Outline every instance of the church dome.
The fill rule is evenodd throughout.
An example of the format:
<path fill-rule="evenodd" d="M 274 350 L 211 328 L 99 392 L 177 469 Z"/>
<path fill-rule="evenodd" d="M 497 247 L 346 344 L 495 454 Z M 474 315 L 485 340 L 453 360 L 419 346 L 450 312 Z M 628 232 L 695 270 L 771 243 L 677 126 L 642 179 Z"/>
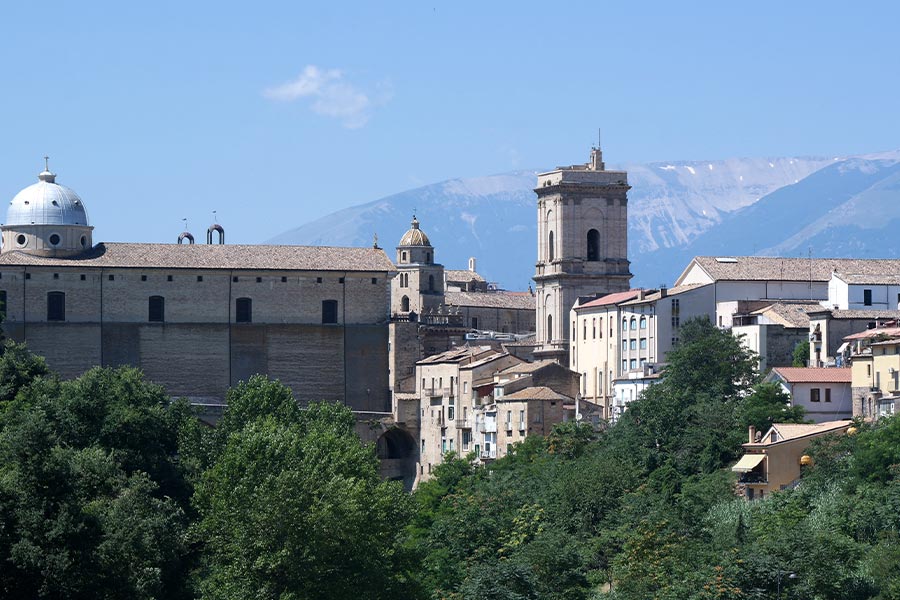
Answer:
<path fill-rule="evenodd" d="M 403 236 L 400 241 L 399 246 L 431 246 L 430 242 L 427 236 L 419 227 L 419 222 L 414 215 L 410 228 Z"/>
<path fill-rule="evenodd" d="M 55 175 L 47 169 L 38 175 L 39 182 L 29 186 L 18 193 L 10 203 L 7 213 L 5 226 L 27 225 L 70 225 L 89 226 L 87 213 L 83 203 L 79 196 L 72 190 L 55 182 Z"/>

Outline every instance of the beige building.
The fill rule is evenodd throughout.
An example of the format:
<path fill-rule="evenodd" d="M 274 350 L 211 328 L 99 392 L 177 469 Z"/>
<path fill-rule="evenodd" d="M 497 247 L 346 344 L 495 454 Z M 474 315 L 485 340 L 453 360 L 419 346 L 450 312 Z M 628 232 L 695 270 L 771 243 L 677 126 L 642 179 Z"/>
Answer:
<path fill-rule="evenodd" d="M 461 347 L 422 359 L 416 364 L 417 400 L 420 421 L 419 438 L 418 478 L 427 478 L 435 466 L 442 462 L 444 454 L 451 451 L 464 456 L 472 451 L 479 452 L 473 432 L 476 423 L 475 410 L 482 405 L 482 398 L 491 398 L 491 385 L 493 374 L 522 361 L 509 354 L 486 346 Z"/>
<path fill-rule="evenodd" d="M 359 411 L 390 411 L 387 359 L 390 284 L 395 266 L 379 248 L 225 245 L 223 228 L 215 224 L 208 232 L 208 244 L 193 244 L 191 234 L 183 233 L 178 244 L 94 243 L 84 204 L 75 192 L 56 183 L 56 175 L 44 170 L 37 183 L 24 189 L 11 201 L 2 233 L 4 243 L 0 259 L 0 299 L 5 309 L 4 333 L 45 357 L 50 367 L 69 379 L 96 365 L 135 365 L 174 396 L 184 396 L 199 404 L 221 405 L 228 387 L 259 372 L 288 384 L 301 402 L 326 400 L 345 403 Z"/>
<path fill-rule="evenodd" d="M 521 442 L 529 435 L 547 436 L 555 425 L 566 420 L 567 407 L 574 407 L 574 399 L 544 386 L 525 388 L 497 398 L 493 405 L 486 406 L 482 411 L 486 414 L 494 414 L 493 420 L 497 423 L 496 440 L 492 446 L 489 442 L 483 442 L 484 451 L 481 458 L 485 460 L 504 457 L 510 452 L 514 444 Z"/>
<path fill-rule="evenodd" d="M 813 439 L 830 434 L 844 434 L 852 425 L 852 421 L 833 421 L 814 424 L 775 424 L 763 435 L 758 435 L 751 425 L 749 432 L 749 442 L 742 445 L 746 454 L 732 467 L 732 471 L 738 474 L 738 492 L 749 500 L 762 499 L 773 492 L 789 488 L 801 477 L 801 461 L 807 448 Z"/>
<path fill-rule="evenodd" d="M 892 326 L 869 329 L 843 338 L 850 346 L 851 375 L 852 379 L 851 388 L 853 404 L 853 416 L 871 420 L 893 415 L 899 409 L 897 402 L 900 398 L 900 328 L 893 322 Z"/>
<path fill-rule="evenodd" d="M 779 384 L 783 391 L 790 396 L 792 405 L 804 407 L 806 418 L 817 423 L 848 419 L 853 416 L 851 389 L 851 368 L 819 368 L 775 367 L 767 375 L 765 381 Z"/>
<path fill-rule="evenodd" d="M 715 305 L 712 286 L 700 284 L 690 284 L 668 289 L 652 290 L 632 290 L 611 294 L 595 299 L 580 299 L 570 314 L 571 339 L 570 368 L 582 375 L 581 397 L 603 407 L 603 417 L 613 422 L 633 398 L 627 392 L 635 389 L 638 379 L 649 382 L 646 377 L 658 373 L 660 365 L 665 363 L 667 353 L 679 342 L 679 329 L 682 322 L 698 317 L 712 318 Z"/>
<path fill-rule="evenodd" d="M 627 173 L 623 171 L 606 171 L 600 148 L 593 148 L 588 164 L 563 167 L 538 175 L 537 187 L 538 255 L 534 279 L 536 283 L 536 329 L 538 346 L 535 357 L 556 360 L 565 366 L 569 364 L 570 337 L 568 323 L 569 312 L 579 298 L 627 290 L 631 276 L 627 254 Z"/>
<path fill-rule="evenodd" d="M 764 373 L 775 367 L 792 367 L 796 347 L 808 339 L 810 322 L 809 313 L 814 313 L 822 308 L 820 304 L 807 301 L 784 301 L 774 302 L 767 300 L 759 301 L 740 301 L 732 318 L 732 333 L 740 339 L 744 346 L 759 356 L 758 370 Z"/>

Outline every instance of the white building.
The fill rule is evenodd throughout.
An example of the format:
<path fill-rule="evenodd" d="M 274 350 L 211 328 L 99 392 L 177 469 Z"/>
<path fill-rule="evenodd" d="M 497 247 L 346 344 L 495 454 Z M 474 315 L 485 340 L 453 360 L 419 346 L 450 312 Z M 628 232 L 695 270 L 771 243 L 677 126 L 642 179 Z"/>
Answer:
<path fill-rule="evenodd" d="M 817 423 L 850 419 L 852 415 L 851 368 L 811 368 L 775 367 L 768 375 L 764 381 L 778 383 L 784 392 L 789 395 L 793 406 L 801 406 L 805 409 L 807 418 Z"/>

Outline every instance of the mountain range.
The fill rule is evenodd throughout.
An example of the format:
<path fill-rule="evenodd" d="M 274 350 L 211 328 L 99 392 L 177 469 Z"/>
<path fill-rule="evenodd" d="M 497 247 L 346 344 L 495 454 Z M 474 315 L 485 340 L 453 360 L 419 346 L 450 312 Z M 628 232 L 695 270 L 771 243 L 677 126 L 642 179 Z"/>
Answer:
<path fill-rule="evenodd" d="M 874 258 L 900 256 L 900 243 L 894 231 L 900 222 L 900 151 L 845 157 L 756 158 L 615 165 L 608 168 L 629 171 L 629 255 L 634 286 L 654 287 L 663 283 L 671 285 L 693 255 L 764 255 Z M 465 269 L 469 256 L 476 256 L 479 273 L 506 289 L 525 290 L 531 282 L 536 258 L 536 207 L 534 190 L 537 169 L 475 178 L 454 179 L 420 187 L 338 211 L 278 235 L 267 243 L 317 245 L 371 245 L 375 234 L 390 256 L 415 213 L 435 249 L 435 259 L 449 268 Z"/>

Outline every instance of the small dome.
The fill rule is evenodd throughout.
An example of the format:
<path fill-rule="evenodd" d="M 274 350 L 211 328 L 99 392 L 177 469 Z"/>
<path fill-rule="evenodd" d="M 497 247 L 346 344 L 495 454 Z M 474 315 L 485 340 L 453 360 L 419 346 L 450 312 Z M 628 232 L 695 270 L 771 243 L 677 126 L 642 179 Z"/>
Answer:
<path fill-rule="evenodd" d="M 400 241 L 399 246 L 431 246 L 430 242 L 427 236 L 419 227 L 419 222 L 414 215 L 411 225 L 411 229 L 404 234 Z"/>
<path fill-rule="evenodd" d="M 86 210 L 79 196 L 71 189 L 55 183 L 55 174 L 46 170 L 38 175 L 39 182 L 25 188 L 13 198 L 8 209 L 5 226 L 30 225 L 70 225 L 89 226 Z"/>

